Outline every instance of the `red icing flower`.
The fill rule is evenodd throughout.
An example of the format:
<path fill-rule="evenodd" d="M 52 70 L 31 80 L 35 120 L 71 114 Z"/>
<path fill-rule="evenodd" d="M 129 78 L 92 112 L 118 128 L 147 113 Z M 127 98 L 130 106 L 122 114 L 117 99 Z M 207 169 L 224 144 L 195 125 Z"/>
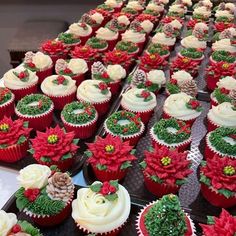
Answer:
<path fill-rule="evenodd" d="M 114 50 L 112 51 L 106 52 L 104 56 L 103 61 L 106 65 L 113 65 L 118 64 L 124 67 L 129 66 L 132 62 L 132 56 L 131 56 L 126 52 L 124 51 Z"/>
<path fill-rule="evenodd" d="M 156 17 L 148 14 L 144 14 L 144 13 L 139 15 L 134 19 L 137 21 L 142 22 L 146 20 L 148 20 L 152 22 L 155 22 L 156 21 Z"/>
<path fill-rule="evenodd" d="M 88 144 L 89 150 L 92 154 L 92 156 L 87 161 L 93 165 L 105 165 L 107 168 L 107 170 L 116 171 L 120 170 L 121 166 L 124 162 L 136 160 L 136 157 L 130 153 L 133 147 L 129 145 L 129 141 L 122 141 L 120 137 L 114 137 L 111 135 L 107 135 L 104 139 L 100 137 L 97 137 L 96 141 L 93 143 Z"/>
<path fill-rule="evenodd" d="M 222 211 L 219 217 L 213 217 L 214 223 L 209 225 L 200 224 L 201 227 L 205 236 L 215 236 L 213 235 L 222 236 L 234 236 L 236 231 L 236 217 L 231 215 L 224 209 L 222 209 Z"/>
<path fill-rule="evenodd" d="M 97 9 L 95 9 L 91 11 L 90 10 L 90 14 L 91 12 L 95 12 L 93 14 L 96 12 L 102 14 L 104 18 L 110 18 L 111 14 L 112 13 L 104 9 L 95 8 Z"/>
<path fill-rule="evenodd" d="M 60 75 L 57 77 L 57 81 L 59 85 L 64 83 L 65 79 L 65 77 Z"/>
<path fill-rule="evenodd" d="M 195 26 L 199 21 L 196 19 L 192 19 L 188 21 L 187 26 L 189 28 L 193 29 Z"/>
<path fill-rule="evenodd" d="M 177 80 L 176 79 L 172 79 L 171 77 L 170 82 L 172 84 L 177 85 Z"/>
<path fill-rule="evenodd" d="M 67 68 L 63 70 L 63 73 L 68 74 L 72 74 L 73 73 L 71 69 Z"/>
<path fill-rule="evenodd" d="M 60 41 L 53 40 L 49 40 L 42 43 L 41 48 L 42 52 L 46 53 L 44 54 L 53 55 L 63 55 L 68 53 L 68 50 L 66 46 Z"/>
<path fill-rule="evenodd" d="M 115 186 L 111 185 L 110 183 L 106 181 L 107 182 L 104 182 L 101 188 L 100 193 L 103 195 L 113 194 L 116 193 L 117 190 Z"/>
<path fill-rule="evenodd" d="M 196 100 L 190 100 L 189 103 L 193 110 L 194 109 L 195 109 L 199 107 L 200 105 L 200 103 Z"/>
<path fill-rule="evenodd" d="M 66 133 L 58 126 L 54 127 L 56 128 L 47 128 L 45 133 L 37 131 L 37 135 L 34 139 L 30 140 L 32 141 L 32 148 L 34 151 L 33 157 L 37 160 L 39 160 L 43 157 L 49 158 L 50 159 L 54 161 L 61 161 L 61 158 L 70 152 L 73 156 L 79 147 L 73 143 L 74 136 L 74 132 L 70 132 Z"/>
<path fill-rule="evenodd" d="M 16 224 L 12 227 L 11 232 L 15 234 L 16 234 L 20 232 L 22 231 L 20 230 L 22 230 L 20 225 L 19 224 Z"/>
<path fill-rule="evenodd" d="M 107 83 L 101 82 L 98 84 L 98 88 L 101 90 L 106 90 L 108 88 L 106 84 Z"/>
<path fill-rule="evenodd" d="M 146 99 L 151 95 L 149 91 L 142 90 L 144 91 L 141 92 L 141 96 L 145 99 Z"/>
<path fill-rule="evenodd" d="M 24 195 L 30 202 L 34 202 L 37 198 L 40 193 L 40 189 L 34 188 L 36 189 L 28 189 L 24 191 Z"/>
<path fill-rule="evenodd" d="M 216 154 L 212 159 L 208 159 L 206 163 L 206 165 L 201 167 L 201 173 L 210 179 L 210 184 L 215 190 L 225 189 L 229 190 L 233 192 L 236 192 L 236 164 L 236 160 L 228 158 L 219 158 Z"/>
<path fill-rule="evenodd" d="M 187 160 L 187 152 L 182 153 L 177 151 L 178 150 L 171 150 L 167 147 L 163 147 L 159 148 L 156 144 L 153 151 L 154 152 L 144 151 L 145 157 L 146 166 L 144 170 L 144 174 L 150 177 L 155 176 L 162 180 L 164 184 L 176 185 L 176 181 L 185 179 L 188 175 L 192 173 L 192 171 L 190 168 L 191 161 Z"/>
<path fill-rule="evenodd" d="M 149 87 L 153 85 L 154 84 L 150 81 L 148 80 L 146 81 L 145 82 L 145 86 Z"/>
<path fill-rule="evenodd" d="M 94 60 L 98 59 L 99 55 L 98 51 L 95 49 L 94 49 L 87 45 L 83 46 L 76 46 L 72 52 L 71 53 L 72 58 L 79 58 L 83 59 L 87 61 L 96 61 Z"/>
<path fill-rule="evenodd" d="M 234 24 L 233 23 L 221 22 L 217 22 L 216 24 L 215 22 L 214 29 L 218 32 L 222 32 L 226 29 L 233 27 L 234 27 Z"/>
<path fill-rule="evenodd" d="M 33 62 L 30 62 L 26 64 L 31 68 L 35 68 L 36 67 L 34 63 Z"/>
<path fill-rule="evenodd" d="M 220 88 L 220 92 L 224 94 L 229 94 L 230 92 L 231 91 L 225 88 Z"/>
<path fill-rule="evenodd" d="M 133 15 L 129 13 L 123 12 L 118 12 L 114 14 L 113 13 L 113 18 L 118 18 L 120 16 L 126 16 L 129 20 L 133 18 Z"/>
<path fill-rule="evenodd" d="M 102 75 L 102 78 L 108 79 L 109 77 L 109 76 L 107 72 L 103 72 L 105 73 L 102 73 L 101 77 Z"/>
<path fill-rule="evenodd" d="M 25 128 L 24 125 L 24 121 L 20 119 L 13 121 L 11 118 L 5 117 L 1 120 L 0 121 L 0 145 L 4 145 L 5 143 L 8 147 L 9 146 L 17 144 L 18 141 L 21 136 L 25 136 L 27 138 L 29 137 L 31 129 L 29 128 Z"/>
<path fill-rule="evenodd" d="M 27 73 L 26 73 L 23 71 L 19 73 L 18 77 L 21 79 L 23 79 L 27 77 L 28 76 Z"/>
<path fill-rule="evenodd" d="M 189 58 L 183 57 L 177 57 L 171 64 L 171 68 L 173 71 L 184 70 L 189 73 L 192 74 L 198 71 L 199 65 L 199 63 L 198 62 L 193 60 Z"/>
<path fill-rule="evenodd" d="M 183 24 L 183 20 L 181 18 L 177 17 L 165 16 L 167 17 L 164 17 L 161 21 L 161 23 L 166 24 L 170 23 L 175 20 L 177 20 L 182 24 Z"/>

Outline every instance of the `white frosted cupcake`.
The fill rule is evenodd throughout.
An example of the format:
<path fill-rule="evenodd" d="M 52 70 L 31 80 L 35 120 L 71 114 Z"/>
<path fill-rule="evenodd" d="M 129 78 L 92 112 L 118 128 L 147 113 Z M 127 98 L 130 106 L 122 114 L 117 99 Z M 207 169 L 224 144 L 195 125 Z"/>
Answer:
<path fill-rule="evenodd" d="M 77 98 L 79 101 L 92 103 L 96 109 L 99 115 L 103 115 L 108 111 L 111 98 L 111 93 L 106 83 L 102 82 L 98 80 L 84 80 L 80 85 L 77 90 Z"/>
<path fill-rule="evenodd" d="M 140 3 L 139 1 L 129 1 L 127 5 L 125 6 L 128 8 L 130 8 L 135 10 L 141 12 L 144 8 Z"/>
<path fill-rule="evenodd" d="M 122 97 L 121 104 L 122 108 L 126 110 L 137 114 L 139 113 L 141 119 L 143 123 L 147 123 L 150 119 L 155 107 L 156 107 L 157 103 L 155 94 L 144 89 L 132 88 L 123 94 Z"/>
<path fill-rule="evenodd" d="M 160 13 L 163 13 L 164 11 L 164 5 L 162 4 L 156 4 L 152 2 L 149 2 L 146 8 L 146 10 L 152 11 Z"/>
<path fill-rule="evenodd" d="M 187 12 L 187 8 L 179 4 L 175 4 L 177 5 L 172 5 L 169 7 L 168 16 L 177 17 L 183 18 L 186 12 Z"/>
<path fill-rule="evenodd" d="M 72 206 L 72 217 L 77 225 L 82 230 L 87 233 L 92 233 L 109 236 L 110 235 L 117 235 L 119 231 L 129 217 L 131 206 L 130 197 L 128 191 L 116 181 L 105 182 L 103 183 L 96 181 L 88 188 L 82 188 L 78 190 L 77 194 L 77 198 L 73 201 Z"/>
<path fill-rule="evenodd" d="M 208 132 L 209 132 L 217 128 L 221 127 L 236 128 L 236 110 L 234 106 L 230 103 L 228 102 L 224 102 L 216 106 L 213 106 L 209 111 L 207 116 L 208 126 Z"/>
<path fill-rule="evenodd" d="M 143 47 L 145 43 L 146 39 L 146 34 L 144 33 L 137 32 L 133 30 L 126 30 L 125 33 L 122 34 L 122 41 L 130 42 L 135 43 L 137 44 L 140 50 L 142 50 Z"/>
<path fill-rule="evenodd" d="M 215 51 L 226 51 L 232 54 L 235 54 L 236 52 L 236 47 L 231 44 L 230 39 L 222 39 L 218 41 L 216 41 L 216 42 L 212 44 L 212 50 Z"/>
<path fill-rule="evenodd" d="M 32 93 L 36 93 L 37 91 L 38 75 L 37 77 L 36 72 L 33 72 L 24 68 L 25 67 L 17 67 L 17 68 L 9 70 L 9 71 L 5 73 L 3 77 L 4 85 L 5 87 L 9 89 L 14 93 L 16 101 L 17 100 L 19 100 L 25 96 Z"/>
<path fill-rule="evenodd" d="M 191 18 L 199 20 L 208 21 L 211 15 L 211 11 L 208 7 L 204 6 L 199 7 L 195 8 L 193 12 L 193 17 Z"/>
<path fill-rule="evenodd" d="M 155 34 L 152 39 L 152 43 L 156 44 L 160 44 L 166 46 L 168 46 L 171 50 L 175 44 L 176 40 L 176 38 L 174 37 L 167 37 L 167 35 L 163 32 L 159 32 Z"/>
<path fill-rule="evenodd" d="M 193 35 L 189 35 L 191 36 L 188 36 L 182 39 L 181 42 L 182 47 L 187 48 L 194 48 L 204 50 L 206 49 L 207 45 L 206 41 L 198 39 L 198 38 Z"/>
<path fill-rule="evenodd" d="M 188 124 L 192 125 L 195 120 L 195 119 L 201 115 L 202 108 L 200 102 L 198 101 L 194 98 L 186 94 L 187 93 L 179 93 L 170 95 L 166 100 L 165 100 L 163 108 L 163 118 L 168 118 L 173 117 L 180 120 L 184 121 Z"/>
<path fill-rule="evenodd" d="M 57 75 L 53 75 L 46 78 L 41 85 L 41 89 L 44 94 L 51 98 L 54 104 L 55 108 L 61 110 L 66 104 L 71 103 L 75 98 L 77 86 L 74 84 L 77 83 L 68 76 Z"/>

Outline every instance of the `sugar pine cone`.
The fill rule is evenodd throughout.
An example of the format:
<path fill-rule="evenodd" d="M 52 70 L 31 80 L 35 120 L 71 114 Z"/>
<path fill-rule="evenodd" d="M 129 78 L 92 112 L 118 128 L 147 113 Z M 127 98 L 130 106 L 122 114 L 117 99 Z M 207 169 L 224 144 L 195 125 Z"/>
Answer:
<path fill-rule="evenodd" d="M 232 36 L 232 34 L 230 30 L 228 29 L 224 30 L 224 31 L 220 33 L 219 38 L 222 39 L 230 39 Z"/>
<path fill-rule="evenodd" d="M 235 107 L 236 105 L 236 90 L 231 90 L 229 94 L 229 96 L 232 100 L 232 103 Z"/>
<path fill-rule="evenodd" d="M 96 74 L 102 74 L 107 72 L 106 68 L 103 64 L 102 62 L 98 61 L 96 62 L 94 62 L 92 66 L 92 67 L 91 71 L 92 69 L 92 73 L 93 75 Z"/>
<path fill-rule="evenodd" d="M 36 54 L 31 51 L 27 51 L 29 52 L 26 52 L 24 60 L 25 63 L 28 63 L 32 62 L 32 59 L 34 56 Z"/>
<path fill-rule="evenodd" d="M 74 186 L 70 177 L 67 173 L 63 173 L 57 172 L 50 178 L 49 177 L 48 184 L 46 190 L 50 198 L 54 200 L 59 200 L 63 201 L 67 203 L 71 198 L 73 196 L 74 190 Z"/>
<path fill-rule="evenodd" d="M 148 79 L 146 79 L 146 74 L 143 70 L 139 69 L 135 71 L 132 77 L 131 85 L 133 85 L 135 87 L 139 85 L 140 84 L 146 83 L 144 82 Z"/>
<path fill-rule="evenodd" d="M 196 83 L 194 80 L 191 80 L 187 81 L 184 83 L 180 85 L 180 89 L 182 93 L 183 92 L 193 97 L 196 97 L 198 90 Z"/>
<path fill-rule="evenodd" d="M 64 71 L 67 67 L 67 62 L 63 59 L 59 59 L 56 61 L 55 70 L 58 74 L 60 71 Z"/>

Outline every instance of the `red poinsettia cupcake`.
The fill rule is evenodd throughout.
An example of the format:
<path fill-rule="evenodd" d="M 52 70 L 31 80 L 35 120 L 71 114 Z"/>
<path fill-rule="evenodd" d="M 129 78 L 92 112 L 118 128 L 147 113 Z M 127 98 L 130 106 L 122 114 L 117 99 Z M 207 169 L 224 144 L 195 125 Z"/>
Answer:
<path fill-rule="evenodd" d="M 236 229 L 236 217 L 231 215 L 224 209 L 222 209 L 222 211 L 219 217 L 211 216 L 207 216 L 207 224 L 200 224 L 201 227 L 205 236 L 220 235 L 224 236 L 228 235 L 231 236 L 235 235 Z"/>
<path fill-rule="evenodd" d="M 31 129 L 28 128 L 28 123 L 20 119 L 14 121 L 10 118 L 4 117 L 0 122 L 0 160 L 6 162 L 15 162 L 21 159 L 27 155 L 27 150 L 29 147 L 29 141 L 28 141 Z"/>
<path fill-rule="evenodd" d="M 58 126 L 54 128 L 47 128 L 45 133 L 37 131 L 37 136 L 33 139 L 31 139 L 32 145 L 31 149 L 29 151 L 33 156 L 37 162 L 43 165 L 51 166 L 56 165 L 61 171 L 65 171 L 73 165 L 75 157 L 76 152 L 79 147 L 77 145 L 79 139 L 74 139 L 74 132 L 69 132 L 67 133 L 62 129 Z"/>
<path fill-rule="evenodd" d="M 61 58 L 63 59 L 67 58 L 68 50 L 68 49 L 61 41 L 51 40 L 47 40 L 41 44 L 40 49 L 43 53 L 50 56 L 55 66 L 56 61 Z"/>
<path fill-rule="evenodd" d="M 97 137 L 94 143 L 88 144 L 88 150 L 85 152 L 88 157 L 88 163 L 90 163 L 97 179 L 103 182 L 112 180 L 116 179 L 120 180 L 124 178 L 127 173 L 128 169 L 132 166 L 131 163 L 133 161 L 137 158 L 134 156 L 135 150 L 132 149 L 133 147 L 129 145 L 129 141 L 124 141 L 118 136 L 115 137 L 109 134 L 105 138 Z"/>
<path fill-rule="evenodd" d="M 231 207 L 236 205 L 236 161 L 226 157 L 224 158 L 220 158 L 216 155 L 211 159 L 207 159 L 207 162 L 203 161 L 200 169 L 200 173 L 201 191 L 204 197 L 213 205 L 219 207 L 226 208 Z"/>
<path fill-rule="evenodd" d="M 8 89 L 4 87 L 0 87 L 0 119 L 1 119 L 5 116 L 9 117 L 13 115 L 14 114 L 15 104 L 14 105 L 15 98 L 14 94 Z"/>
<path fill-rule="evenodd" d="M 191 162 L 187 158 L 188 153 L 186 152 L 183 153 L 176 150 L 172 150 L 166 147 L 161 147 L 161 148 L 157 145 L 155 145 L 154 148 L 150 148 L 150 150 L 144 152 L 145 157 L 144 161 L 140 163 L 143 169 L 144 179 L 145 184 L 148 190 L 155 195 L 159 197 L 171 193 L 177 193 L 183 183 L 184 184 L 186 181 L 186 179 L 192 172 L 191 168 L 190 170 Z"/>

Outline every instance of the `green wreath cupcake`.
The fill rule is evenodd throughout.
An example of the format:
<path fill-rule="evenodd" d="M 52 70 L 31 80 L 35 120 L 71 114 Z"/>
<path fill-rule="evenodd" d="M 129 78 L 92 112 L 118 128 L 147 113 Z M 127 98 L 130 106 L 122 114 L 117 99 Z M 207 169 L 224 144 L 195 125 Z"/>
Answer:
<path fill-rule="evenodd" d="M 13 115 L 14 113 L 15 105 L 14 103 L 15 99 L 15 95 L 8 89 L 4 87 L 0 87 L 0 120 L 5 116 L 9 117 Z"/>
<path fill-rule="evenodd" d="M 19 190 L 15 193 L 16 199 L 16 205 L 19 210 L 24 212 L 28 216 L 36 223 L 41 226 L 51 226 L 58 225 L 68 217 L 71 211 L 71 205 L 74 195 L 74 186 L 70 177 L 67 173 L 56 172 L 52 172 L 49 167 L 42 165 L 36 164 L 32 164 L 20 170 L 19 175 L 17 178 L 20 186 Z"/>
<path fill-rule="evenodd" d="M 219 62 L 231 63 L 235 63 L 236 59 L 236 56 L 231 54 L 232 53 L 222 50 L 218 50 L 220 51 L 214 51 L 211 56 L 210 59 L 210 63 L 213 64 Z"/>
<path fill-rule="evenodd" d="M 61 114 L 61 118 L 65 128 L 68 132 L 73 131 L 74 131 L 76 137 L 81 139 L 85 139 L 90 137 L 93 136 L 93 135 L 96 130 L 96 125 L 98 117 L 98 114 L 95 108 L 92 104 L 84 102 L 73 102 L 71 103 L 66 105 L 62 111 Z"/>
<path fill-rule="evenodd" d="M 206 137 L 205 157 L 207 159 L 211 159 L 213 158 L 215 154 L 220 158 L 221 157 L 226 157 L 234 159 L 236 158 L 236 128 L 232 128 L 220 127 L 211 132 L 208 133 Z"/>
<path fill-rule="evenodd" d="M 167 59 L 168 58 L 170 54 L 169 47 L 161 44 L 155 43 L 151 43 L 147 49 L 147 53 L 150 54 L 157 54 L 164 58 L 165 59 Z"/>
<path fill-rule="evenodd" d="M 204 58 L 204 55 L 202 51 L 195 48 L 183 48 L 178 54 L 178 56 L 184 58 L 188 58 L 194 61 L 196 61 L 200 63 L 201 63 Z"/>
<path fill-rule="evenodd" d="M 132 42 L 126 41 L 121 41 L 123 40 L 119 41 L 116 45 L 115 50 L 123 51 L 128 53 L 129 54 L 133 56 L 137 56 L 137 55 L 139 52 L 139 48 L 137 44 Z"/>
<path fill-rule="evenodd" d="M 139 116 L 134 114 L 135 113 L 124 111 L 123 110 L 114 113 L 105 120 L 104 125 L 105 130 L 107 134 L 110 134 L 114 136 L 120 136 L 124 141 L 129 140 L 131 145 L 135 146 L 141 137 L 143 133 L 145 128 L 144 125 Z"/>
<path fill-rule="evenodd" d="M 78 46 L 82 43 L 81 42 L 80 38 L 75 36 L 74 34 L 67 32 L 63 32 L 58 35 L 58 40 L 62 42 L 67 48 L 72 49 L 76 46 Z"/>
<path fill-rule="evenodd" d="M 108 50 L 108 44 L 106 40 L 95 37 L 91 37 L 86 43 L 88 45 L 92 48 L 98 50 L 100 52 L 104 52 Z"/>
<path fill-rule="evenodd" d="M 30 127 L 37 130 L 43 130 L 47 127 L 49 127 L 52 122 L 53 115 L 54 105 L 50 98 L 44 95 L 40 94 L 31 94 L 33 95 L 28 95 L 21 99 L 18 103 L 15 109 L 15 112 L 18 117 L 24 120 L 29 122 L 29 127 Z"/>
<path fill-rule="evenodd" d="M 169 118 L 171 119 L 162 119 L 154 124 L 155 125 L 151 128 L 150 133 L 153 143 L 158 145 L 160 147 L 165 146 L 169 148 L 174 148 L 180 151 L 184 151 L 189 148 L 191 141 L 191 127 L 183 121 L 179 121 L 174 118 Z"/>

